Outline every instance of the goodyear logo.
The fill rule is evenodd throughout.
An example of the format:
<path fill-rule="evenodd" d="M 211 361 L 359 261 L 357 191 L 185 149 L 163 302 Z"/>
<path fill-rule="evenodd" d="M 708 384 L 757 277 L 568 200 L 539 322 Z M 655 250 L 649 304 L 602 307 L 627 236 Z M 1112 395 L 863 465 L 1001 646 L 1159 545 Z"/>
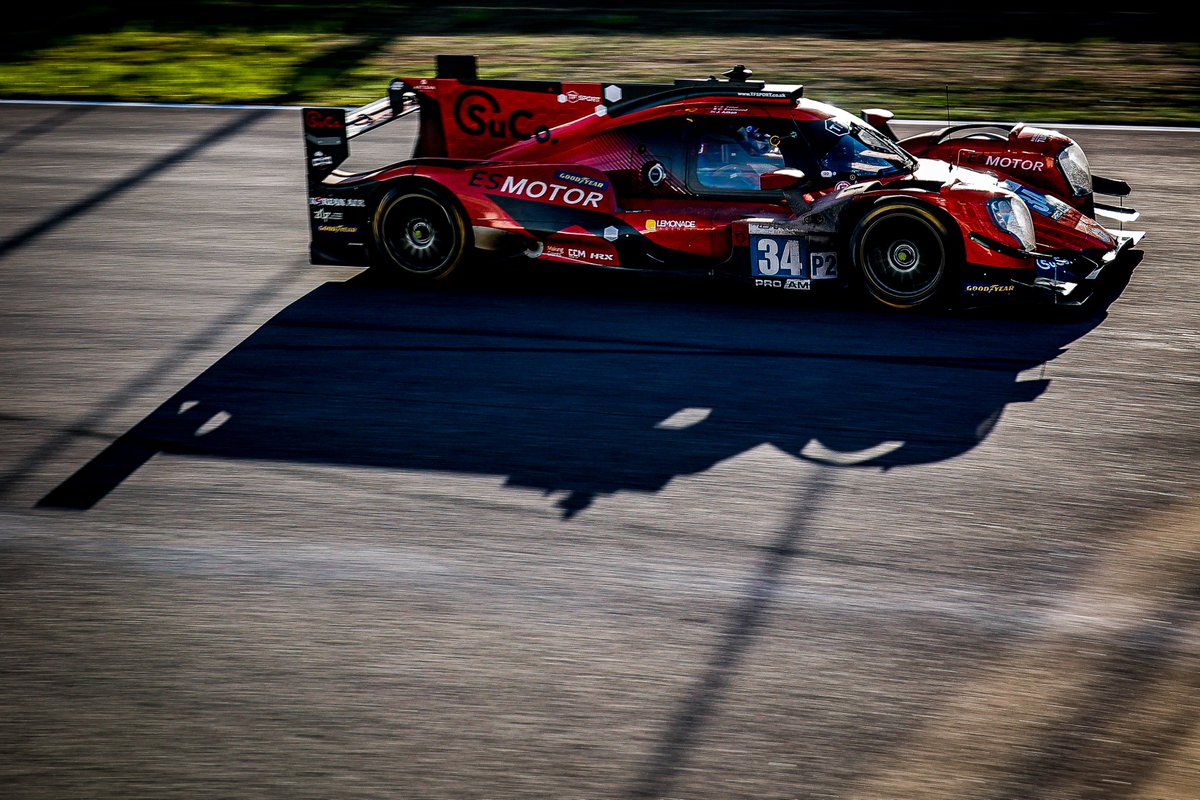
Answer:
<path fill-rule="evenodd" d="M 1015 291 L 1015 286 L 1011 284 L 965 284 L 964 291 L 971 294 L 990 294 L 1009 293 Z"/>
<path fill-rule="evenodd" d="M 606 190 L 609 184 L 605 181 L 565 171 L 560 171 L 556 173 L 556 179 L 566 182 L 601 190 Z"/>

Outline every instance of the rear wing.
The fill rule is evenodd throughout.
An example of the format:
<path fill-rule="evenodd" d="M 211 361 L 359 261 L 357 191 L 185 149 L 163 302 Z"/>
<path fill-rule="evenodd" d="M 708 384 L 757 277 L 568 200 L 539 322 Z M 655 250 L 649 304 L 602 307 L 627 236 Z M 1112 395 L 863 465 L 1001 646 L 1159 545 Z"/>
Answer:
<path fill-rule="evenodd" d="M 388 96 L 351 110 L 335 107 L 307 107 L 302 109 L 302 118 L 309 182 L 319 182 L 346 160 L 349 154 L 349 140 L 418 110 L 419 106 L 416 97 L 402 80 L 393 80 L 389 86 Z"/>

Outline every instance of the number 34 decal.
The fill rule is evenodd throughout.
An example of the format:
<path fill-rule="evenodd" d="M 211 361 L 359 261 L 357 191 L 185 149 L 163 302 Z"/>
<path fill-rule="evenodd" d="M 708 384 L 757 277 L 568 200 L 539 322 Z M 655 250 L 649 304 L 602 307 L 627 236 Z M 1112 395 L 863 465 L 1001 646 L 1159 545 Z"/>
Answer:
<path fill-rule="evenodd" d="M 766 276 L 776 276 L 782 272 L 790 277 L 807 278 L 808 275 L 800 253 L 799 241 L 795 239 L 782 239 L 770 237 L 761 237 L 756 240 L 757 260 L 755 274 Z"/>
<path fill-rule="evenodd" d="M 804 250 L 799 239 L 790 237 L 757 236 L 752 238 L 751 257 L 754 276 L 771 277 L 785 277 L 816 280 L 837 278 L 837 256 L 835 252 L 810 253 L 806 263 Z"/>

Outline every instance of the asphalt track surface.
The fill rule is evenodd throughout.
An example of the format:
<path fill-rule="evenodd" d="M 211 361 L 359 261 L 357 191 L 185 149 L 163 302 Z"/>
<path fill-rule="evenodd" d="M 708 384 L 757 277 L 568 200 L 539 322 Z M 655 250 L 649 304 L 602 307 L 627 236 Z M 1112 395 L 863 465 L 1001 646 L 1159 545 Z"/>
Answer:
<path fill-rule="evenodd" d="M 1097 173 L 1128 179 L 1147 231 L 1141 264 L 1092 315 L 1058 321 L 997 314 L 897 317 L 848 304 L 766 298 L 690 284 L 522 273 L 445 291 L 404 290 L 352 269 L 309 266 L 297 111 L 1 105 L 0 290 L 0 796 L 7 798 L 945 798 L 1128 798 L 1193 800 L 1200 795 L 1200 269 L 1200 132 L 1074 129 Z"/>

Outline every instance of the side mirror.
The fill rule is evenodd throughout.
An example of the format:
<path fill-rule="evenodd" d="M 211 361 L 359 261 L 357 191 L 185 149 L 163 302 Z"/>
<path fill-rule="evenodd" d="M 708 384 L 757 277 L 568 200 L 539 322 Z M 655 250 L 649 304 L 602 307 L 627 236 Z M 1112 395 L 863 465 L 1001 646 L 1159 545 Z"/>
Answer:
<path fill-rule="evenodd" d="M 795 189 L 806 179 L 805 173 L 798 169 L 786 168 L 765 173 L 760 176 L 760 189 L 767 191 L 773 191 Z"/>
<path fill-rule="evenodd" d="M 897 141 L 897 137 L 890 127 L 889 122 L 894 118 L 894 114 L 889 110 L 880 108 L 862 109 L 862 116 L 870 125 L 878 130 L 893 141 Z"/>

